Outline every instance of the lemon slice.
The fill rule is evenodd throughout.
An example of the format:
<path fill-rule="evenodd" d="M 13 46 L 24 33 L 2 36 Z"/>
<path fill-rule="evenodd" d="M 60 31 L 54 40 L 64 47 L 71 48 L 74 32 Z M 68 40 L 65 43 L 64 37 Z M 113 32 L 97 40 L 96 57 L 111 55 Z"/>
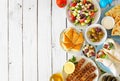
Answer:
<path fill-rule="evenodd" d="M 68 74 L 69 74 L 73 73 L 75 69 L 75 65 L 71 62 L 66 62 L 64 66 L 64 72 Z"/>

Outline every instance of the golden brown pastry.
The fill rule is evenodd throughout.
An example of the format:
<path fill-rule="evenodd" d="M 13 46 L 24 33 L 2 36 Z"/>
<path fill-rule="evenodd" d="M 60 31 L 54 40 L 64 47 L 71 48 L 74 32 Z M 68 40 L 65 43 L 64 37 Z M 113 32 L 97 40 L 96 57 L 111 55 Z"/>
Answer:
<path fill-rule="evenodd" d="M 120 5 L 118 5 L 112 8 L 112 9 L 105 13 L 106 16 L 110 16 L 114 18 L 115 22 L 114 28 L 112 30 L 112 35 L 114 36 L 119 35 L 120 37 Z"/>

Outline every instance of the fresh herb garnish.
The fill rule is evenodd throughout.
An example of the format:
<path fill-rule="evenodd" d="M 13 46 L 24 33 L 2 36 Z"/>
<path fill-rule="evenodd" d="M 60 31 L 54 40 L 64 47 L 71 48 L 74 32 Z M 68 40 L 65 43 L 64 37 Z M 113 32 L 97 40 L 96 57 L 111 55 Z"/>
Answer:
<path fill-rule="evenodd" d="M 69 61 L 74 63 L 76 61 L 76 57 L 74 56 L 70 59 L 69 60 Z"/>
<path fill-rule="evenodd" d="M 68 60 L 76 65 L 78 62 L 76 62 L 76 57 L 74 56 L 70 59 Z"/>
<path fill-rule="evenodd" d="M 113 43 L 110 42 L 109 45 L 109 46 L 110 51 L 113 47 Z"/>
<path fill-rule="evenodd" d="M 104 54 L 99 57 L 104 58 L 106 58 L 107 60 L 108 56 L 107 54 Z"/>

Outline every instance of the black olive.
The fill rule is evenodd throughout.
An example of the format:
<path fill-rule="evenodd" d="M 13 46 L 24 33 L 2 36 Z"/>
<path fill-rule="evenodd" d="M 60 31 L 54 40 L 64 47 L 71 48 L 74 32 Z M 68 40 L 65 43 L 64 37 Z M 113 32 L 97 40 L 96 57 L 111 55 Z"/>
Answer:
<path fill-rule="evenodd" d="M 94 10 L 94 5 L 92 3 L 91 6 L 89 8 L 90 10 Z"/>
<path fill-rule="evenodd" d="M 107 81 L 112 81 L 112 77 L 110 76 L 108 76 Z"/>
<path fill-rule="evenodd" d="M 80 14 L 80 19 L 82 19 L 86 17 L 86 15 L 84 14 Z"/>
<path fill-rule="evenodd" d="M 82 2 L 79 0 L 77 0 L 77 3 Z"/>

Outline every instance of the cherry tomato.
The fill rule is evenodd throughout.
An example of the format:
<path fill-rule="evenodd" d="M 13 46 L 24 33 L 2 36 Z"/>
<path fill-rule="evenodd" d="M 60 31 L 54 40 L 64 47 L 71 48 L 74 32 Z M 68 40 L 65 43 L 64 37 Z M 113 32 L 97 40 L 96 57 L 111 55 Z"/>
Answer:
<path fill-rule="evenodd" d="M 56 3 L 58 7 L 62 8 L 66 6 L 67 2 L 67 0 L 56 0 Z"/>
<path fill-rule="evenodd" d="M 96 12 L 91 12 L 90 15 L 92 17 L 94 17 L 95 13 Z"/>

